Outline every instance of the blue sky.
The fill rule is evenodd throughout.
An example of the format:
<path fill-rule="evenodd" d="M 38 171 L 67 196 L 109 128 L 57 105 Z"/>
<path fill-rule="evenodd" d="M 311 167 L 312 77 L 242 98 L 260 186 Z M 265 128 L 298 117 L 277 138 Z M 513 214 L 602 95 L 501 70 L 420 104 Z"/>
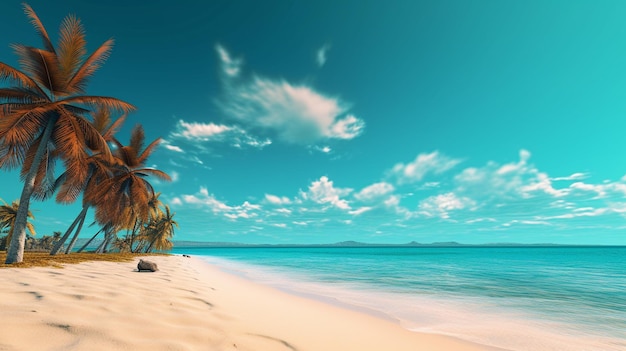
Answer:
<path fill-rule="evenodd" d="M 92 49 L 112 36 L 117 41 L 110 58 L 90 83 L 89 94 L 114 96 L 138 106 L 118 136 L 125 141 L 136 122 L 144 125 L 149 139 L 164 138 L 149 163 L 173 176 L 171 184 L 153 181 L 163 200 L 170 204 L 181 227 L 175 239 L 254 243 L 326 243 L 347 240 L 389 243 L 455 241 L 466 243 L 520 242 L 526 243 L 626 244 L 626 21 L 626 3 L 619 1 L 311 1 L 183 1 L 140 2 L 30 1 L 51 34 L 55 32 L 65 14 L 74 13 L 83 21 Z M 9 45 L 14 42 L 41 45 L 17 1 L 6 1 L 0 19 L 0 62 L 17 64 Z M 35 225 L 40 235 L 65 230 L 79 211 L 79 205 L 64 206 L 34 201 Z M 19 197 L 21 186 L 16 172 L 1 172 L 0 198 L 10 202 Z M 94 227 L 85 229 L 83 237 L 98 230 Z"/>

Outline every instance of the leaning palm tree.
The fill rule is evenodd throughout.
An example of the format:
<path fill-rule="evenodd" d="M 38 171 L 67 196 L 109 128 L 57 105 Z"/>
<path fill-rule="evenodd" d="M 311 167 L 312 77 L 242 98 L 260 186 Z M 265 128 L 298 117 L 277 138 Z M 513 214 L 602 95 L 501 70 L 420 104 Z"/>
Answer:
<path fill-rule="evenodd" d="M 88 176 L 83 179 L 72 178 L 67 176 L 67 172 L 62 174 L 55 183 L 55 189 L 59 189 L 56 199 L 61 203 L 71 203 L 75 201 L 81 193 L 91 193 L 98 187 L 103 180 L 112 177 L 114 164 L 111 163 L 109 158 L 105 157 L 106 153 L 99 150 L 89 150 L 93 153 L 87 157 L 87 162 L 83 165 L 87 167 Z M 71 252 L 80 233 L 85 220 L 87 212 L 94 204 L 87 199 L 92 198 L 88 195 L 83 197 L 83 206 L 80 212 L 65 233 L 55 245 L 50 252 L 51 256 L 57 254 L 76 227 L 75 233 L 65 251 L 65 255 Z M 112 141 L 115 134 L 126 118 L 126 114 L 114 120 L 111 118 L 110 111 L 100 109 L 93 113 L 93 124 L 107 142 Z"/>
<path fill-rule="evenodd" d="M 169 206 L 165 205 L 162 214 L 146 227 L 146 235 L 148 238 L 149 244 L 145 251 L 146 253 L 155 250 L 167 250 L 171 249 L 173 245 L 170 239 L 174 236 L 174 227 L 178 227 L 178 223 L 173 218 L 175 214 L 170 211 Z"/>
<path fill-rule="evenodd" d="M 154 188 L 146 178 L 150 175 L 169 182 L 171 179 L 165 172 L 145 166 L 149 157 L 159 144 L 160 138 L 156 139 L 144 148 L 145 138 L 144 130 L 141 125 L 136 125 L 132 131 L 129 145 L 123 145 L 117 139 L 113 138 L 113 142 L 116 147 L 114 154 L 117 163 L 113 170 L 113 176 L 103 180 L 93 192 L 84 192 L 85 201 L 95 204 L 95 220 L 102 225 L 108 226 L 111 230 L 105 232 L 104 246 L 99 249 L 105 251 L 108 243 L 112 242 L 117 231 L 125 229 L 132 229 L 138 221 L 142 223 L 149 219 L 151 208 L 151 202 L 155 197 Z"/>
<path fill-rule="evenodd" d="M 16 200 L 10 205 L 5 202 L 1 200 L 3 205 L 0 205 L 0 228 L 8 228 L 6 240 L 7 246 L 11 241 L 15 231 L 15 227 L 19 206 L 19 201 Z M 27 221 L 26 228 L 31 235 L 36 235 L 34 227 L 32 223 L 28 222 Z M 29 210 L 28 214 L 28 218 L 34 219 L 33 215 Z"/>
<path fill-rule="evenodd" d="M 21 70 L 0 62 L 0 79 L 9 82 L 0 89 L 0 168 L 12 169 L 21 166 L 21 173 L 24 183 L 14 229 L 15 235 L 10 242 L 6 263 L 22 262 L 29 204 L 32 196 L 48 193 L 50 173 L 54 168 L 53 162 L 57 157 L 61 159 L 69 176 L 80 180 L 88 176 L 84 151 L 86 147 L 103 151 L 106 156 L 110 155 L 105 140 L 89 122 L 87 118 L 91 108 L 101 108 L 127 112 L 133 110 L 133 106 L 115 98 L 87 95 L 85 90 L 88 80 L 106 60 L 112 48 L 113 40 L 107 40 L 91 54 L 87 55 L 85 35 L 81 22 L 75 17 L 70 15 L 64 19 L 61 25 L 58 45 L 54 47 L 44 26 L 32 8 L 25 4 L 23 9 L 43 41 L 44 49 L 17 44 L 12 46 L 19 59 Z"/>

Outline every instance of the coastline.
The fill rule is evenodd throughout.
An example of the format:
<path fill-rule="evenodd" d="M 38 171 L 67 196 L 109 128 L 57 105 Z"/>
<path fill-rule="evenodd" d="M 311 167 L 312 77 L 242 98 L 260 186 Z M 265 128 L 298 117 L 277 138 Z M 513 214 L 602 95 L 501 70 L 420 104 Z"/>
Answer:
<path fill-rule="evenodd" d="M 159 265 L 160 271 L 153 273 L 136 273 L 136 263 L 89 262 L 57 268 L 0 269 L 0 308 L 3 312 L 3 326 L 0 330 L 0 350 L 86 350 L 109 350 L 122 349 L 145 350 L 338 350 L 456 350 L 460 351 L 501 350 L 445 336 L 408 331 L 396 323 L 367 314 L 280 291 L 222 271 L 199 259 L 176 256 L 149 257 Z"/>

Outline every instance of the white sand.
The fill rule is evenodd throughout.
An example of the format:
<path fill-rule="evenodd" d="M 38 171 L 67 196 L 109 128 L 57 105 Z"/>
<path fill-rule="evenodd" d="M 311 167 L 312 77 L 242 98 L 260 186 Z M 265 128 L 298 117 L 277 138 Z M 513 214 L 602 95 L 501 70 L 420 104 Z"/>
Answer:
<path fill-rule="evenodd" d="M 148 258 L 158 263 L 160 271 L 153 273 L 136 273 L 136 263 L 89 262 L 57 268 L 0 269 L 0 350 L 249 350 L 390 351 L 442 350 L 457 351 L 496 350 L 443 336 L 411 332 L 392 322 L 301 297 L 295 296 L 224 273 L 195 258 L 157 256 Z"/>

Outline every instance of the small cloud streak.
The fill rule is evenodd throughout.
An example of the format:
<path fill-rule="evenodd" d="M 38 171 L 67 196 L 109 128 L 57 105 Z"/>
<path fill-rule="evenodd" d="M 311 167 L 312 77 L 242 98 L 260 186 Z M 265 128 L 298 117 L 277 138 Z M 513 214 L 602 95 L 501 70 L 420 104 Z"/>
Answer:
<path fill-rule="evenodd" d="M 236 148 L 241 148 L 245 146 L 261 149 L 273 143 L 268 139 L 263 140 L 255 138 L 239 127 L 213 123 L 187 122 L 181 119 L 177 123 L 174 130 L 170 135 L 168 139 L 173 140 L 183 140 L 187 142 L 193 143 L 197 146 L 200 146 L 207 142 L 223 143 L 227 143 Z M 173 151 L 183 150 L 179 147 L 173 146 L 168 142 L 165 147 Z"/>
<path fill-rule="evenodd" d="M 327 54 L 330 49 L 330 45 L 327 44 L 322 47 L 316 52 L 316 62 L 318 65 L 320 67 L 324 66 L 327 60 Z"/>
<path fill-rule="evenodd" d="M 390 173 L 397 178 L 399 183 L 409 183 L 421 181 L 427 174 L 440 174 L 449 170 L 461 162 L 461 160 L 451 158 L 441 154 L 437 151 L 428 154 L 424 153 L 418 155 L 415 160 L 407 164 L 401 163 L 396 164 Z"/>

